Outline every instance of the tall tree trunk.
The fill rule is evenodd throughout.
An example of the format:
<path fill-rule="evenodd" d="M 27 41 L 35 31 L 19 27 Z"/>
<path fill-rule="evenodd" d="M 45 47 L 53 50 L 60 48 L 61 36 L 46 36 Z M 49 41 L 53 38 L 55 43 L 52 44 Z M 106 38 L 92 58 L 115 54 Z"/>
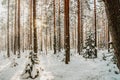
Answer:
<path fill-rule="evenodd" d="M 48 42 L 47 37 L 48 33 L 47 28 L 46 26 L 46 41 L 45 45 L 46 49 L 46 56 L 47 54 L 47 50 Z"/>
<path fill-rule="evenodd" d="M 43 51 L 43 43 L 42 38 L 43 40 L 42 33 L 42 29 L 43 29 L 41 25 L 41 48 L 40 46 L 41 49 L 39 50 Z"/>
<path fill-rule="evenodd" d="M 120 71 L 120 44 L 119 46 L 120 42 L 120 34 L 119 36 L 120 32 L 120 0 L 104 0 L 106 7 L 106 8 L 108 19 L 109 24 L 108 22 L 109 29 L 110 31 L 112 36 L 113 46 L 115 51 L 115 55 L 117 59 L 117 63 L 119 64 L 117 64 Z"/>
<path fill-rule="evenodd" d="M 110 37 L 109 26 L 108 27 L 107 33 L 108 31 L 107 35 L 108 33 L 108 52 L 110 52 Z"/>
<path fill-rule="evenodd" d="M 37 42 L 37 33 L 36 20 L 36 0 L 33 0 L 33 23 L 34 35 L 34 53 L 35 53 L 39 52 L 37 51 L 38 47 Z"/>
<path fill-rule="evenodd" d="M 77 28 L 76 23 L 76 15 L 75 17 L 75 31 L 74 30 L 75 34 L 74 32 L 75 36 L 75 53 L 77 53 L 77 36 L 75 35 L 77 35 L 76 31 L 77 32 L 76 28 L 77 30 L 76 26 Z"/>
<path fill-rule="evenodd" d="M 58 37 L 59 35 L 58 46 L 58 50 L 60 53 L 61 49 L 61 25 L 60 24 L 61 24 L 60 20 L 61 22 L 60 15 L 60 0 L 59 1 L 59 6 L 58 4 L 59 8 L 58 17 L 59 21 L 59 26 L 58 30 L 59 34 Z"/>
<path fill-rule="evenodd" d="M 16 25 L 16 17 L 17 5 L 17 0 L 15 0 L 15 18 L 14 22 L 15 20 L 14 25 L 14 54 L 16 55 L 17 43 L 17 38 L 16 40 L 17 36 Z"/>
<path fill-rule="evenodd" d="M 8 0 L 8 9 L 7 22 L 7 57 L 10 57 L 10 53 L 9 44 L 9 10 L 10 0 Z"/>
<path fill-rule="evenodd" d="M 94 0 L 94 21 L 95 33 L 95 47 L 97 48 L 97 31 L 96 18 L 96 0 Z M 97 57 L 97 50 L 96 48 L 95 51 L 95 57 Z"/>
<path fill-rule="evenodd" d="M 80 56 L 80 52 L 81 42 L 81 38 L 80 40 L 81 36 L 80 38 L 81 34 L 80 35 L 81 31 L 81 20 L 80 22 L 81 17 L 80 14 L 81 16 L 80 11 L 80 0 L 77 0 L 78 2 L 77 1 L 78 5 L 78 46 L 77 44 L 78 48 L 78 52 Z"/>
<path fill-rule="evenodd" d="M 14 30 L 13 32 L 14 28 L 14 14 L 12 14 L 12 20 L 11 33 L 11 51 L 14 52 Z M 13 4 L 12 7 L 14 7 Z M 12 9 L 13 11 L 13 8 Z"/>
<path fill-rule="evenodd" d="M 64 32 L 65 40 L 64 42 L 65 46 L 65 52 L 66 54 L 65 63 L 68 64 L 70 60 L 70 42 L 69 29 L 69 0 L 64 0 L 64 30 L 65 34 Z"/>
<path fill-rule="evenodd" d="M 24 17 L 25 19 L 24 12 L 25 14 L 24 9 L 24 2 L 23 4 L 23 23 L 22 34 L 23 34 L 22 41 L 23 39 L 22 44 L 22 49 L 24 53 Z"/>
<path fill-rule="evenodd" d="M 32 36 L 33 38 L 32 31 L 32 1 L 34 0 L 30 0 L 30 6 L 29 4 L 30 8 L 30 50 L 32 50 Z"/>
<path fill-rule="evenodd" d="M 55 4 L 55 0 L 53 0 L 53 6 L 54 18 L 54 54 L 56 54 L 56 13 Z"/>
<path fill-rule="evenodd" d="M 49 30 L 50 32 L 50 50 L 52 50 L 52 37 L 51 28 L 51 26 Z"/>
<path fill-rule="evenodd" d="M 80 2 L 80 16 L 81 20 L 80 18 L 81 22 L 81 32 L 80 30 L 81 34 L 80 32 L 81 36 L 80 34 L 81 38 L 80 37 L 81 41 L 79 42 L 81 42 L 80 51 L 82 51 L 83 47 L 83 42 L 84 44 L 83 39 L 83 21 L 82 17 L 83 13 L 83 5 L 82 7 L 83 3 L 82 5 L 82 0 Z"/>
<path fill-rule="evenodd" d="M 18 59 L 20 56 L 20 44 L 21 46 L 20 41 L 20 30 L 21 32 L 20 27 L 20 0 L 18 0 Z"/>

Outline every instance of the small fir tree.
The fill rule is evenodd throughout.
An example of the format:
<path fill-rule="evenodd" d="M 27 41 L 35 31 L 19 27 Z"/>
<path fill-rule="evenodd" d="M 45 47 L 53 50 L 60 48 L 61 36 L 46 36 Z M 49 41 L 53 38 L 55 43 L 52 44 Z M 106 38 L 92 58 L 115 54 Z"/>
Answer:
<path fill-rule="evenodd" d="M 95 49 L 95 43 L 94 34 L 90 31 L 85 43 L 85 53 L 84 51 L 83 57 L 88 58 L 95 58 L 95 51 L 96 47 Z"/>
<path fill-rule="evenodd" d="M 25 79 L 37 79 L 35 78 L 39 77 L 40 74 L 38 73 L 40 72 L 39 67 L 36 66 L 39 64 L 39 61 L 36 53 L 30 52 L 28 60 L 29 60 L 22 75 L 22 78 Z"/>

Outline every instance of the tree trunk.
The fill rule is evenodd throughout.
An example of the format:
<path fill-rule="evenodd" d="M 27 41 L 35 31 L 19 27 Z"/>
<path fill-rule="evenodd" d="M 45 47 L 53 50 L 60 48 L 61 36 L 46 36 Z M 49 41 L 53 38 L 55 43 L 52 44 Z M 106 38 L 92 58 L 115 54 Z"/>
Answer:
<path fill-rule="evenodd" d="M 41 36 L 41 45 L 40 50 L 43 51 L 43 43 L 42 38 L 43 40 L 42 33 L 42 29 L 43 29 L 41 25 L 41 34 L 40 32 Z"/>
<path fill-rule="evenodd" d="M 10 53 L 9 44 L 9 10 L 10 0 L 8 0 L 8 9 L 7 22 L 7 57 L 10 57 Z"/>
<path fill-rule="evenodd" d="M 60 0 L 59 1 L 59 8 L 58 17 L 59 21 L 59 26 L 58 30 L 59 34 L 58 37 L 59 35 L 58 46 L 58 50 L 60 53 L 61 49 L 61 25 L 60 24 L 61 24 L 60 20 L 61 22 L 60 15 Z"/>
<path fill-rule="evenodd" d="M 17 38 L 16 40 L 17 36 L 16 25 L 16 17 L 17 5 L 17 0 L 15 0 L 15 16 L 14 29 L 14 53 L 16 56 L 16 51 L 17 47 L 16 49 L 17 45 Z"/>
<path fill-rule="evenodd" d="M 65 44 L 64 42 L 65 46 L 65 51 L 66 55 L 65 62 L 67 65 L 70 61 L 70 42 L 69 29 L 69 0 L 64 0 L 64 30 L 65 34 L 64 32 L 65 40 Z"/>
<path fill-rule="evenodd" d="M 54 54 L 56 54 L 56 13 L 55 4 L 55 0 L 53 0 L 54 10 L 53 8 L 54 14 Z"/>
<path fill-rule="evenodd" d="M 110 37 L 109 26 L 108 27 L 107 33 L 108 35 L 108 52 L 110 52 L 110 43 L 109 45 L 110 41 Z"/>
<path fill-rule="evenodd" d="M 23 33 L 22 41 L 23 39 L 22 44 L 22 49 L 24 53 L 24 20 L 25 16 L 24 15 L 25 15 L 24 8 L 24 4 L 23 2 L 23 25 L 22 32 L 23 30 L 22 35 Z"/>
<path fill-rule="evenodd" d="M 36 20 L 36 0 L 33 0 L 33 22 L 34 34 L 34 53 L 35 53 L 39 52 L 37 51 L 38 47 L 37 42 L 37 33 Z"/>
<path fill-rule="evenodd" d="M 33 38 L 32 31 L 32 1 L 34 0 L 30 0 L 30 6 L 29 4 L 30 8 L 30 50 L 32 50 L 32 36 Z"/>
<path fill-rule="evenodd" d="M 20 27 L 20 0 L 18 0 L 18 59 L 20 56 L 20 30 L 21 32 Z"/>
<path fill-rule="evenodd" d="M 80 56 L 80 52 L 81 42 L 81 38 L 80 40 L 81 36 L 80 38 L 81 34 L 80 35 L 81 31 L 81 23 L 80 18 L 81 20 L 80 8 L 80 0 L 77 0 L 78 2 L 77 1 L 78 5 L 78 46 L 77 44 L 78 48 L 78 52 Z"/>
<path fill-rule="evenodd" d="M 95 33 L 95 47 L 97 48 L 97 31 L 96 18 L 96 0 L 94 0 L 94 21 Z M 95 51 L 95 57 L 97 57 L 97 50 L 96 48 Z"/>
<path fill-rule="evenodd" d="M 52 37 L 51 28 L 51 26 L 49 30 L 50 32 L 50 50 L 52 50 Z"/>
<path fill-rule="evenodd" d="M 117 59 L 117 63 L 119 63 L 117 65 L 120 71 L 120 34 L 119 36 L 120 32 L 120 1 L 118 0 L 104 0 L 106 6 L 106 10 L 108 18 L 109 25 L 108 23 L 109 29 L 110 31 L 112 36 L 113 46 L 115 51 L 115 55 Z"/>

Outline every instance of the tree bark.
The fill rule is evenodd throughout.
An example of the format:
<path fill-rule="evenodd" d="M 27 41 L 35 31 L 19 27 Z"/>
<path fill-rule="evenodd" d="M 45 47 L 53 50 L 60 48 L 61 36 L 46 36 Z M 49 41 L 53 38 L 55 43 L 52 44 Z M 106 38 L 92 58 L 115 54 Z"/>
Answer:
<path fill-rule="evenodd" d="M 80 56 L 80 52 L 81 42 L 81 36 L 80 38 L 81 34 L 81 23 L 80 18 L 81 20 L 80 8 L 80 0 L 77 0 L 78 2 L 77 1 L 78 5 L 78 46 L 77 44 L 78 48 L 78 52 Z"/>
<path fill-rule="evenodd" d="M 20 56 L 20 30 L 21 32 L 20 27 L 20 0 L 18 0 L 18 59 Z"/>
<path fill-rule="evenodd" d="M 8 8 L 7 21 L 7 57 L 10 57 L 10 53 L 9 44 L 9 12 L 10 0 L 8 0 Z"/>
<path fill-rule="evenodd" d="M 29 4 L 30 8 L 30 50 L 32 50 L 32 36 L 33 38 L 32 29 L 33 29 L 32 26 L 32 1 L 34 0 L 30 0 L 30 6 Z"/>
<path fill-rule="evenodd" d="M 38 47 L 37 42 L 37 33 L 36 20 L 36 0 L 33 0 L 33 23 L 34 35 L 34 53 L 35 53 L 39 52 L 37 51 Z"/>
<path fill-rule="evenodd" d="M 70 42 L 69 29 L 69 0 L 64 0 L 64 30 L 65 34 L 64 32 L 65 40 L 65 44 L 64 42 L 65 46 L 65 53 L 66 55 L 65 62 L 67 65 L 70 61 Z"/>
<path fill-rule="evenodd" d="M 15 0 L 15 18 L 14 22 L 15 20 L 14 25 L 14 53 L 16 56 L 16 51 L 17 47 L 16 49 L 17 45 L 17 37 L 16 24 L 16 17 L 17 5 L 17 0 Z"/>
<path fill-rule="evenodd" d="M 59 9 L 58 16 L 59 22 L 59 26 L 58 30 L 59 34 L 58 37 L 59 35 L 58 46 L 58 50 L 60 53 L 61 49 L 61 24 L 60 20 L 61 22 L 60 15 L 60 0 L 59 1 Z"/>
<path fill-rule="evenodd" d="M 94 21 L 95 33 L 95 47 L 97 48 L 97 31 L 96 18 L 96 0 L 94 0 Z M 95 57 L 97 57 L 97 50 L 96 48 L 95 51 Z"/>
<path fill-rule="evenodd" d="M 108 22 L 109 29 L 110 31 L 112 36 L 113 46 L 115 51 L 115 55 L 117 59 L 117 65 L 120 71 L 120 34 L 119 36 L 120 32 L 120 0 L 104 0 L 106 6 L 106 10 L 108 18 L 108 20 L 109 24 Z"/>
<path fill-rule="evenodd" d="M 53 6 L 54 18 L 54 54 L 56 54 L 56 13 L 55 4 L 55 0 L 53 0 L 53 5 L 55 6 Z"/>

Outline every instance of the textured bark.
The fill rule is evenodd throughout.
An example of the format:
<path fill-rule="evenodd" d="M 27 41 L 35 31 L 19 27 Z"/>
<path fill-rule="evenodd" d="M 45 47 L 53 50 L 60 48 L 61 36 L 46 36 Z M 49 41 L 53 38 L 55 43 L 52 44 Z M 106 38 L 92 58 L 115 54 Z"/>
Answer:
<path fill-rule="evenodd" d="M 9 44 L 9 12 L 10 0 L 8 0 L 8 8 L 7 21 L 7 57 L 10 57 L 10 53 Z"/>
<path fill-rule="evenodd" d="M 120 71 L 120 34 L 119 36 L 120 32 L 120 0 L 104 0 L 106 6 L 106 10 L 108 18 L 109 25 L 108 23 L 109 27 L 109 29 L 111 33 L 112 37 L 113 45 L 115 51 L 115 55 L 117 59 L 118 67 Z"/>
<path fill-rule="evenodd" d="M 40 43 L 41 47 L 40 50 L 43 51 L 43 44 L 42 37 L 43 39 L 42 34 L 42 25 L 41 28 L 41 45 Z"/>
<path fill-rule="evenodd" d="M 56 13 L 55 4 L 55 0 L 53 0 L 53 5 L 55 6 L 53 6 L 54 18 L 54 54 L 56 54 L 56 15 L 55 11 Z"/>
<path fill-rule="evenodd" d="M 30 6 L 29 4 L 30 8 L 30 50 L 32 50 L 32 36 L 33 38 L 32 32 L 32 28 L 33 30 L 32 25 L 32 1 L 34 0 L 30 0 Z"/>
<path fill-rule="evenodd" d="M 20 0 L 18 0 L 18 57 L 20 57 L 20 30 L 21 32 L 20 27 Z"/>
<path fill-rule="evenodd" d="M 94 0 L 94 21 L 95 33 L 95 47 L 97 48 L 97 31 L 96 18 L 96 0 Z M 95 57 L 97 57 L 97 50 L 96 48 L 95 51 Z"/>
<path fill-rule="evenodd" d="M 52 37 L 51 26 L 49 30 L 50 32 L 50 50 L 52 50 Z"/>
<path fill-rule="evenodd" d="M 17 37 L 16 24 L 16 17 L 17 5 L 17 0 L 15 0 L 15 16 L 14 29 L 14 54 L 16 55 L 17 43 Z"/>
<path fill-rule="evenodd" d="M 36 0 L 33 0 L 33 23 L 34 35 L 34 53 L 35 53 L 39 52 L 37 51 L 38 47 L 37 42 L 37 33 L 36 20 Z"/>
<path fill-rule="evenodd" d="M 22 50 L 24 53 L 24 28 L 25 26 L 24 21 L 25 15 L 24 17 L 25 14 L 24 9 L 23 9 L 23 22 L 22 33 L 23 37 L 22 38 L 23 42 L 22 40 Z M 23 8 L 24 8 L 24 3 L 23 4 Z"/>
<path fill-rule="evenodd" d="M 81 34 L 81 19 L 80 6 L 80 0 L 77 0 L 78 2 L 77 1 L 78 5 L 78 46 L 77 44 L 78 48 L 78 52 L 80 56 L 80 52 L 81 42 L 81 36 L 80 38 Z"/>
<path fill-rule="evenodd" d="M 64 42 L 65 46 L 65 55 L 66 53 L 65 63 L 68 64 L 70 60 L 70 42 L 69 29 L 69 0 L 64 0 L 64 30 L 65 34 L 64 32 L 65 40 L 65 44 Z"/>
<path fill-rule="evenodd" d="M 80 1 L 80 5 L 81 9 L 80 7 L 81 20 L 81 34 L 80 32 L 81 36 L 80 40 L 81 38 L 81 46 L 80 50 L 82 51 L 83 47 L 83 18 L 82 20 L 83 13 L 83 9 L 84 9 L 82 0 Z"/>
<path fill-rule="evenodd" d="M 110 52 L 110 43 L 109 45 L 110 40 L 110 36 L 109 29 L 109 25 L 108 28 L 107 33 L 108 31 L 107 35 L 108 33 L 108 52 Z"/>
<path fill-rule="evenodd" d="M 59 6 L 58 4 L 59 8 L 58 16 L 59 22 L 59 26 L 58 30 L 59 34 L 58 37 L 59 35 L 58 46 L 58 50 L 60 53 L 61 49 L 61 27 L 60 23 L 61 25 L 60 20 L 61 20 L 60 17 L 60 0 L 59 1 Z"/>

